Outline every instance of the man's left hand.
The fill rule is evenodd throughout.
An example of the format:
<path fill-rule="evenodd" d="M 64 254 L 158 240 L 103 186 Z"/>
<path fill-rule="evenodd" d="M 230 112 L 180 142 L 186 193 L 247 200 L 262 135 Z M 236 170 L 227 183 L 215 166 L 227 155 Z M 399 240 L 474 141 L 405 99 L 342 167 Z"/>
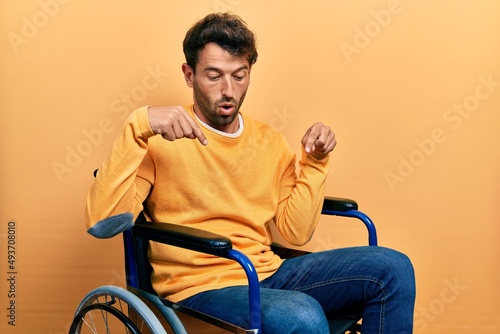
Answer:
<path fill-rule="evenodd" d="M 306 152 L 311 155 L 318 159 L 323 159 L 333 150 L 336 145 L 336 141 L 334 132 L 328 127 L 319 122 L 317 122 L 308 129 L 301 142 Z"/>

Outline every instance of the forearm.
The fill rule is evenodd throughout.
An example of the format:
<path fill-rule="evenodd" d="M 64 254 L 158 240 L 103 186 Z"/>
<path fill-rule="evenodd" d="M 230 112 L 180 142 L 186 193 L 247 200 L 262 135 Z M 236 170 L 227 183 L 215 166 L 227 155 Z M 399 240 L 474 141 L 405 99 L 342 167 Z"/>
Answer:
<path fill-rule="evenodd" d="M 290 195 L 282 200 L 279 205 L 278 214 L 275 222 L 278 229 L 285 240 L 290 243 L 296 245 L 302 245 L 308 242 L 311 238 L 318 223 L 321 212 L 324 196 L 325 181 L 329 170 L 329 160 L 328 156 L 320 160 L 315 158 L 303 151 L 301 160 L 299 164 L 300 170 L 298 176 L 288 191 Z M 285 181 L 286 184 L 291 181 Z"/>

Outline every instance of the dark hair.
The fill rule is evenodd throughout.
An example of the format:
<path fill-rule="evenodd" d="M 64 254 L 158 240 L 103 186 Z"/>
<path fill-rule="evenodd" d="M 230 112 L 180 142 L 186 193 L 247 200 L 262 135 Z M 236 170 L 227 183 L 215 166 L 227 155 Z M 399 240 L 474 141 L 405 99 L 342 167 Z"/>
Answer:
<path fill-rule="evenodd" d="M 209 43 L 215 43 L 225 50 L 235 56 L 246 58 L 251 66 L 256 62 L 258 54 L 256 49 L 254 33 L 248 29 L 246 24 L 241 18 L 236 15 L 225 13 L 214 13 L 208 15 L 189 29 L 183 42 L 183 49 L 187 64 L 195 71 L 196 65 L 198 61 L 199 52 Z"/>

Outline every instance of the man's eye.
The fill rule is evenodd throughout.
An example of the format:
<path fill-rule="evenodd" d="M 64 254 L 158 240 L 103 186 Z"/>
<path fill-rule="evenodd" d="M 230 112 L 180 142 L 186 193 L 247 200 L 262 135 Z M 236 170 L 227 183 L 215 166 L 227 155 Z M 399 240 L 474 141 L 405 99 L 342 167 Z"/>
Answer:
<path fill-rule="evenodd" d="M 240 81 L 244 79 L 244 76 L 233 76 L 235 80 Z"/>
<path fill-rule="evenodd" d="M 221 76 L 208 76 L 209 80 L 214 81 L 218 80 L 220 77 Z"/>

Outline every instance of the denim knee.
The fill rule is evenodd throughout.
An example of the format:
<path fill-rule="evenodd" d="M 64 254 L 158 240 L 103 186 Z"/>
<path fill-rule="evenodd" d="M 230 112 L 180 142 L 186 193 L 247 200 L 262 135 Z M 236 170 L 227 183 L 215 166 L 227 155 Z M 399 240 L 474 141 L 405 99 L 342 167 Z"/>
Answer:
<path fill-rule="evenodd" d="M 414 275 L 414 269 L 411 261 L 408 256 L 402 253 L 395 250 L 384 248 L 380 248 L 386 251 L 389 264 L 394 272 L 399 275 L 413 277 Z"/>
<path fill-rule="evenodd" d="M 410 259 L 404 254 L 394 250 L 382 247 L 376 247 L 377 249 L 373 254 L 376 258 L 377 268 L 386 282 L 386 286 L 391 286 L 400 293 L 407 294 L 410 298 L 415 295 L 415 278 L 414 269 Z"/>

